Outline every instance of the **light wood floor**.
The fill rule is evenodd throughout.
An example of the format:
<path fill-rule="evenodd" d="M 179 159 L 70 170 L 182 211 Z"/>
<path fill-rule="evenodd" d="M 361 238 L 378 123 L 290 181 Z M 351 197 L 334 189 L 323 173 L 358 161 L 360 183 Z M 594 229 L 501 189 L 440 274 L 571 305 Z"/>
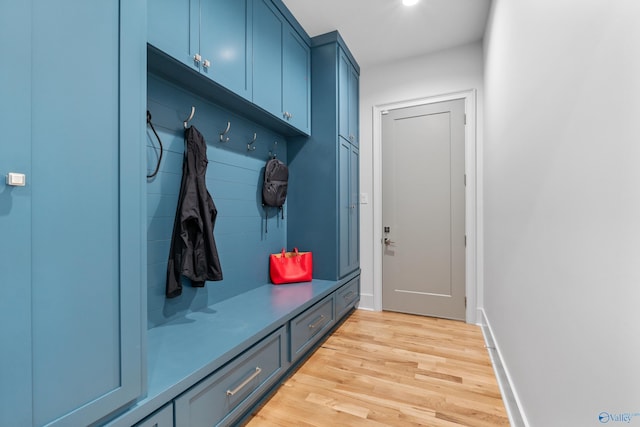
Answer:
<path fill-rule="evenodd" d="M 328 426 L 446 426 L 450 427 L 471 426 L 509 426 L 508 420 L 480 328 L 460 322 L 388 312 L 373 312 L 356 310 L 347 320 L 280 388 L 266 404 L 261 407 L 247 423 L 247 427 Z"/>

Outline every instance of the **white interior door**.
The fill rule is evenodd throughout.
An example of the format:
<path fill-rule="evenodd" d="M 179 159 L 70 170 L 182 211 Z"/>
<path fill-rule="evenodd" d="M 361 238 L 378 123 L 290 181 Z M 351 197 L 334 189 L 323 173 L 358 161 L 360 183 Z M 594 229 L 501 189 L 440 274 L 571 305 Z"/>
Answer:
<path fill-rule="evenodd" d="M 465 114 L 464 99 L 390 110 L 382 118 L 382 197 L 383 213 L 382 309 L 387 310 L 461 320 L 465 320 L 465 178 L 464 174 L 465 134 Z"/>

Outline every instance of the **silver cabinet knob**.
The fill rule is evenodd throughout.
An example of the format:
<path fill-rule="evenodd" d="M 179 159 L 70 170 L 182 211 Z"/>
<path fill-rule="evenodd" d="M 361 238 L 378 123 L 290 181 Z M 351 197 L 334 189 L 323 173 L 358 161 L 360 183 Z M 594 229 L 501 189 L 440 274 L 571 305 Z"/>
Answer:
<path fill-rule="evenodd" d="M 211 65 L 210 61 L 206 59 L 205 59 L 203 63 L 203 67 L 205 68 L 209 68 Z"/>
<path fill-rule="evenodd" d="M 196 63 L 200 63 L 202 59 L 200 54 L 195 54 L 193 59 Z"/>

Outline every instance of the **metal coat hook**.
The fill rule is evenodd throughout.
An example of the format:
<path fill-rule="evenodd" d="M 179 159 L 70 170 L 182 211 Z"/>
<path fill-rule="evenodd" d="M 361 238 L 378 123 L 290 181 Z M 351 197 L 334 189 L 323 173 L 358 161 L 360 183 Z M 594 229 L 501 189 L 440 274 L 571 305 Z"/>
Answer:
<path fill-rule="evenodd" d="M 277 156 L 276 150 L 278 142 L 276 141 L 274 141 L 274 145 L 272 150 L 270 151 L 269 152 L 269 157 L 275 159 Z"/>
<path fill-rule="evenodd" d="M 188 118 L 183 121 L 183 125 L 185 129 L 188 127 L 188 122 L 192 120 L 194 116 L 195 112 L 195 106 L 192 106 L 191 108 L 191 112 Z"/>
<path fill-rule="evenodd" d="M 254 133 L 253 139 L 247 145 L 247 149 L 248 151 L 252 151 L 256 150 L 256 147 L 254 146 L 253 145 L 257 139 L 257 133 Z"/>
<path fill-rule="evenodd" d="M 229 141 L 229 137 L 225 137 L 225 135 L 229 132 L 231 125 L 230 121 L 228 121 L 226 129 L 222 132 L 220 134 L 220 142 L 227 142 Z"/>

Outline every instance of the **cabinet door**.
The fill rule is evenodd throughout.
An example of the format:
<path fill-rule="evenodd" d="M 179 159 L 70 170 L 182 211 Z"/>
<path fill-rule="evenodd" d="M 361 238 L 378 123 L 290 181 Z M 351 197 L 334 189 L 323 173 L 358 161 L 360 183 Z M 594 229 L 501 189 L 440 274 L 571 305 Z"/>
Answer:
<path fill-rule="evenodd" d="M 285 119 L 292 125 L 310 135 L 310 49 L 293 28 L 289 24 L 285 28 L 283 44 L 283 107 L 285 115 Z"/>
<path fill-rule="evenodd" d="M 339 137 L 339 197 L 338 216 L 339 261 L 339 276 L 343 277 L 350 272 L 349 250 L 350 246 L 350 225 L 351 215 L 350 192 L 350 159 L 351 145 L 345 140 Z"/>
<path fill-rule="evenodd" d="M 11 344 L 11 362 L 2 350 L 2 400 L 30 396 L 13 407 L 3 408 L 0 425 L 89 425 L 141 395 L 141 316 L 142 217 L 141 206 L 143 175 L 142 149 L 144 100 L 144 30 L 138 23 L 144 19 L 144 1 L 121 1 L 88 2 L 80 0 L 30 0 L 28 22 L 38 29 L 23 39 L 21 48 L 35 59 L 26 63 L 16 60 L 5 62 L 10 74 L 19 71 L 28 77 L 11 80 L 23 99 L 16 98 L 15 108 L 21 109 L 28 101 L 29 111 L 21 111 L 28 122 L 14 144 L 0 144 L 0 157 L 10 171 L 27 172 L 25 187 L 3 188 L 0 204 L 0 218 L 3 235 L 11 236 L 11 250 L 2 261 L 3 308 L 0 312 L 0 322 L 25 335 Z M 16 5 L 0 12 L 13 14 Z M 93 52 L 100 60 L 90 60 Z M 18 379 L 13 372 L 26 376 Z M 26 164 L 24 154 L 31 154 Z"/>
<path fill-rule="evenodd" d="M 253 103 L 279 118 L 283 118 L 282 97 L 282 68 L 283 52 L 282 48 L 283 32 L 283 18 L 280 13 L 272 4 L 270 0 L 255 0 L 253 10 Z"/>
<path fill-rule="evenodd" d="M 28 426 L 32 425 L 31 324 L 31 266 L 30 262 L 31 240 L 31 146 L 30 142 L 31 96 L 31 72 L 32 64 L 30 47 L 31 33 L 31 1 L 3 2 L 0 9 L 0 54 L 2 61 L 0 68 L 0 127 L 3 131 L 0 137 L 0 234 L 2 241 L 0 245 L 0 293 L 0 346 L 0 426 Z M 26 174 L 26 187 L 13 187 L 5 184 L 5 175 L 11 172 Z"/>
<path fill-rule="evenodd" d="M 352 145 L 350 153 L 350 167 L 349 174 L 350 196 L 349 235 L 349 247 L 348 270 L 353 271 L 359 267 L 359 153 L 358 148 Z"/>
<path fill-rule="evenodd" d="M 359 207 L 358 198 L 359 186 L 358 182 L 359 168 L 359 154 L 358 149 L 342 138 L 339 138 L 339 214 L 339 273 L 341 278 L 358 268 L 359 264 Z"/>
<path fill-rule="evenodd" d="M 349 90 L 348 111 L 349 122 L 348 129 L 348 138 L 353 145 L 357 147 L 359 143 L 359 77 L 355 69 L 351 66 L 349 66 L 349 85 L 348 92 Z"/>
<path fill-rule="evenodd" d="M 359 76 L 346 55 L 343 50 L 339 49 L 338 76 L 338 83 L 339 133 L 340 136 L 356 146 L 358 146 L 359 132 L 358 128 L 359 112 Z"/>
<path fill-rule="evenodd" d="M 194 69 L 200 69 L 200 62 L 194 60 L 195 55 L 200 53 L 199 40 L 200 0 L 147 0 L 148 20 L 148 42 L 152 45 L 176 59 Z"/>
<path fill-rule="evenodd" d="M 349 92 L 350 72 L 351 66 L 347 57 L 343 51 L 339 48 L 338 69 L 338 122 L 339 136 L 349 141 L 349 120 L 350 116 L 349 111 L 349 98 L 350 90 Z"/>
<path fill-rule="evenodd" d="M 253 0 L 207 0 L 201 2 L 200 11 L 200 52 L 202 59 L 202 72 L 215 81 L 230 90 L 247 99 L 251 99 L 251 34 L 252 28 L 250 20 Z"/>

